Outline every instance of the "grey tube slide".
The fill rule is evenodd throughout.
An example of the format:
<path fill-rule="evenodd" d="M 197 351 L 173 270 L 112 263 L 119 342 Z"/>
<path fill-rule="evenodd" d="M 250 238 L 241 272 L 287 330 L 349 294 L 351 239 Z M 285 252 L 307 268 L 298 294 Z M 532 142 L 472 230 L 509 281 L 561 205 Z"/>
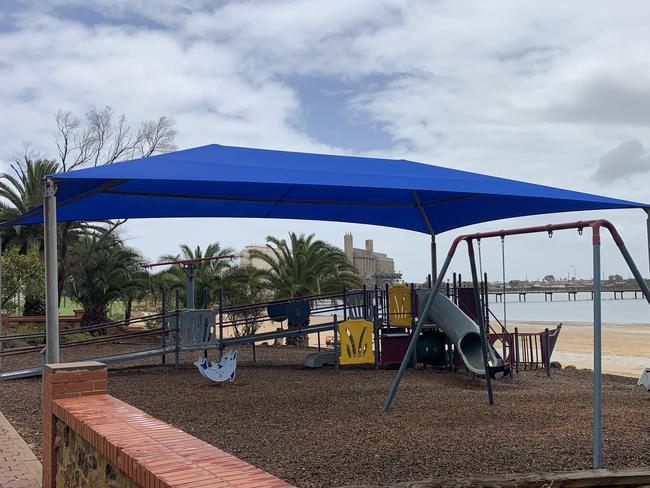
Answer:
<path fill-rule="evenodd" d="M 468 369 L 476 374 L 485 375 L 482 356 L 479 329 L 476 323 L 456 306 L 453 302 L 443 295 L 438 293 L 425 319 L 425 325 L 437 325 L 453 343 Z M 503 361 L 494 348 L 488 344 L 488 363 L 492 366 L 503 366 Z M 430 290 L 418 290 L 419 309 L 422 309 Z"/>

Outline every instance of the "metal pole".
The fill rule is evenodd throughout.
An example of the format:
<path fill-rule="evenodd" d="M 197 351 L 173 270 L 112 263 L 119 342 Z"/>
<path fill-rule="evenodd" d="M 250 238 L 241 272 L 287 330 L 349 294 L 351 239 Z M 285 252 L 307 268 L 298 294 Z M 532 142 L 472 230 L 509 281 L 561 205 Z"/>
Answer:
<path fill-rule="evenodd" d="M 414 333 L 415 323 L 416 298 L 415 289 L 415 285 L 411 282 L 409 294 L 411 316 L 410 331 L 412 335 Z M 412 360 L 413 368 L 417 368 L 417 346 L 414 350 Z"/>
<path fill-rule="evenodd" d="M 593 439 L 592 468 L 597 469 L 601 467 L 602 431 L 602 393 L 601 360 L 601 288 L 600 243 L 594 242 L 593 249 L 593 277 L 594 299 L 593 303 L 594 323 L 594 372 L 593 395 Z"/>
<path fill-rule="evenodd" d="M 515 367 L 516 373 L 519 373 L 520 358 L 519 345 L 519 332 L 517 327 L 515 327 L 515 337 L 514 335 L 515 347 L 514 351 L 515 357 L 514 355 L 515 361 Z"/>
<path fill-rule="evenodd" d="M 380 326 L 378 315 L 378 289 L 375 285 L 374 293 L 373 316 L 373 335 L 375 351 L 374 352 L 374 369 L 379 369 L 379 361 L 380 357 L 379 346 L 379 324 Z"/>
<path fill-rule="evenodd" d="M 402 377 L 415 350 L 418 338 L 423 328 L 425 318 L 429 310 L 433 303 L 435 297 L 439 291 L 453 255 L 448 255 L 444 263 L 436 282 L 421 311 L 412 337 L 397 374 L 391 386 L 383 407 L 383 411 L 387 412 L 390 408 L 393 399 L 399 386 Z"/>
<path fill-rule="evenodd" d="M 179 367 L 179 360 L 180 338 L 180 313 L 181 315 L 180 306 L 180 291 L 176 288 L 175 299 L 175 309 L 176 307 L 175 316 L 175 326 L 174 365 L 177 370 Z"/>
<path fill-rule="evenodd" d="M 221 288 L 218 291 L 219 313 L 219 353 L 220 361 L 223 356 L 224 349 L 223 342 L 223 292 Z"/>
<path fill-rule="evenodd" d="M 427 214 L 421 202 L 419 195 L 415 189 L 413 189 L 412 192 L 416 205 L 421 215 L 423 221 L 431 237 L 431 263 L 432 277 L 436 277 L 438 275 L 437 270 L 437 263 L 435 233 L 432 226 Z"/>
<path fill-rule="evenodd" d="M 57 260 L 58 256 L 57 245 L 56 186 L 52 180 L 48 178 L 45 183 L 44 197 L 43 201 L 44 221 L 45 259 L 45 289 L 46 311 L 46 362 L 51 363 L 59 363 L 59 333 L 58 310 L 58 275 Z"/>
<path fill-rule="evenodd" d="M 209 289 L 205 288 L 202 291 L 202 307 L 205 311 L 208 307 L 208 290 Z M 208 350 L 206 349 L 205 348 L 203 354 L 205 359 L 209 358 L 208 357 Z M 253 346 L 254 348 L 254 343 Z"/>
<path fill-rule="evenodd" d="M 431 268 L 432 272 L 431 276 L 434 277 L 438 275 L 437 272 L 437 253 L 436 238 L 434 233 L 432 233 L 431 236 Z"/>
<path fill-rule="evenodd" d="M 489 372 L 485 327 L 484 310 L 482 305 L 475 259 L 472 240 L 467 241 L 474 292 L 474 299 L 478 322 L 485 376 L 489 404 L 494 405 L 494 398 L 491 379 Z"/>
<path fill-rule="evenodd" d="M 186 308 L 191 309 L 195 308 L 194 278 L 194 265 L 190 264 L 187 268 L 186 296 Z"/>
<path fill-rule="evenodd" d="M 340 358 L 338 340 L 338 325 L 337 316 L 335 313 L 334 318 L 334 342 L 333 347 L 334 345 L 335 361 L 335 370 L 338 374 L 340 367 Z"/>
<path fill-rule="evenodd" d="M 0 235 L 0 354 L 3 348 L 3 343 L 2 339 L 3 335 L 2 312 L 2 238 Z M 2 358 L 0 355 L 0 371 L 2 368 Z"/>
<path fill-rule="evenodd" d="M 647 217 L 646 223 L 647 229 L 647 241 L 648 251 L 649 269 L 650 267 L 650 208 L 645 208 L 644 210 L 646 211 Z"/>
<path fill-rule="evenodd" d="M 162 316 L 161 323 L 162 346 L 163 352 L 166 348 L 167 334 L 167 319 L 166 312 L 167 290 L 163 288 L 161 295 L 162 304 L 161 309 Z M 166 361 L 166 355 L 164 352 L 161 356 L 161 364 L 164 365 Z"/>
<path fill-rule="evenodd" d="M 550 360 L 550 341 L 549 330 L 547 327 L 545 330 L 545 347 L 546 355 L 545 353 L 546 370 L 547 376 L 550 376 L 550 367 L 551 369 Z"/>
<path fill-rule="evenodd" d="M 650 304 L 650 290 L 647 285 L 625 245 L 623 242 L 619 242 L 618 245 L 620 251 L 624 259 L 628 265 L 641 289 L 642 292 L 645 297 L 647 302 Z"/>

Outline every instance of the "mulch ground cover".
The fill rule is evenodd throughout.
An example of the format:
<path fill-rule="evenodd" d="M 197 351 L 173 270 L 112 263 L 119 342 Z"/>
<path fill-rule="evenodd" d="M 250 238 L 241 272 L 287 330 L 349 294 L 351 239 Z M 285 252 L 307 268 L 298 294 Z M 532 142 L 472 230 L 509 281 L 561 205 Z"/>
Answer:
<path fill-rule="evenodd" d="M 109 393 L 143 410 L 300 487 L 372 486 L 433 478 L 462 478 L 496 474 L 589 469 L 591 465 L 592 389 L 591 372 L 572 369 L 554 370 L 548 379 L 543 371 L 522 373 L 495 383 L 496 406 L 488 406 L 484 382 L 464 372 L 451 373 L 429 369 L 407 372 L 389 414 L 383 414 L 381 408 L 396 371 L 344 369 L 338 374 L 331 368 L 312 370 L 301 367 L 308 349 L 257 346 L 257 363 L 252 362 L 251 347 L 240 347 L 240 362 L 235 383 L 217 385 L 200 376 L 191 362 L 199 353 L 182 354 L 182 367 L 176 371 L 171 365 L 174 356 L 168 356 L 168 366 L 161 366 L 158 358 L 115 368 L 109 374 Z M 632 378 L 604 376 L 604 425 L 603 460 L 606 468 L 650 467 L 650 442 L 648 417 L 650 397 Z M 0 409 L 40 456 L 40 378 L 0 383 Z M 137 344 L 126 345 L 104 344 L 83 350 L 63 350 L 63 361 L 144 348 Z"/>

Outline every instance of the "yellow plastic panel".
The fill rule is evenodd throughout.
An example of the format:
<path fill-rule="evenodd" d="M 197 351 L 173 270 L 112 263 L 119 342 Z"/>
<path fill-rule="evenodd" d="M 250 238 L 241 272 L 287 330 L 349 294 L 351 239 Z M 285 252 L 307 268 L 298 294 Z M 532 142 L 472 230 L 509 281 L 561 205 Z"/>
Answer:
<path fill-rule="evenodd" d="M 374 364 L 375 359 L 373 349 L 373 323 L 369 321 L 361 319 L 353 319 L 342 322 L 338 326 L 338 331 L 340 340 L 339 349 L 339 362 L 341 365 L 362 364 Z"/>
<path fill-rule="evenodd" d="M 388 288 L 389 306 L 389 311 L 390 315 L 389 320 L 391 326 L 400 326 L 411 327 L 412 323 L 411 308 L 411 290 L 409 286 L 403 285 L 395 285 Z"/>

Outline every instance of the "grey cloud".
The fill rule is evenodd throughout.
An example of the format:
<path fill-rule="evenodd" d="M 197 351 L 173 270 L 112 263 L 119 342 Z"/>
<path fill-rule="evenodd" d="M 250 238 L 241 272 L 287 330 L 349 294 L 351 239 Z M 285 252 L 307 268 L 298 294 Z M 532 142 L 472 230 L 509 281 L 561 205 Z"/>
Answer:
<path fill-rule="evenodd" d="M 610 78 L 591 79 L 576 90 L 568 93 L 569 97 L 562 97 L 546 109 L 545 114 L 549 119 L 558 122 L 608 124 L 624 124 L 645 126 L 650 125 L 650 86 L 646 83 L 632 83 L 625 80 L 618 80 Z"/>
<path fill-rule="evenodd" d="M 650 172 L 650 151 L 639 141 L 634 139 L 622 143 L 616 147 L 606 152 L 601 158 L 597 169 L 592 178 L 600 183 L 605 183 L 624 178 L 637 174 Z"/>

